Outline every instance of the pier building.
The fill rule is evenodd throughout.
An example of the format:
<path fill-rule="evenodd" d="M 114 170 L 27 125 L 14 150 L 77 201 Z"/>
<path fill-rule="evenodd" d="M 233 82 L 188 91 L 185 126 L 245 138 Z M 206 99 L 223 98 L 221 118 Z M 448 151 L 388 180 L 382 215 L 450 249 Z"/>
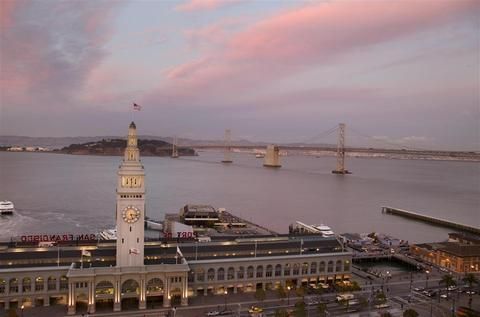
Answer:
<path fill-rule="evenodd" d="M 0 307 L 6 309 L 10 308 L 57 304 L 64 304 L 69 315 L 100 310 L 121 311 L 127 309 L 143 309 L 188 305 L 188 297 L 254 291 L 259 288 L 270 289 L 288 285 L 294 287 L 316 283 L 333 283 L 350 279 L 352 254 L 344 250 L 335 237 L 324 237 L 312 235 L 269 235 L 250 237 L 226 237 L 208 242 L 191 241 L 145 241 L 144 233 L 145 201 L 145 172 L 138 153 L 136 127 L 133 121 L 129 128 L 127 146 L 123 160 L 118 172 L 116 207 L 117 240 L 90 244 L 81 244 L 65 247 L 15 247 L 7 243 L 0 248 Z"/>

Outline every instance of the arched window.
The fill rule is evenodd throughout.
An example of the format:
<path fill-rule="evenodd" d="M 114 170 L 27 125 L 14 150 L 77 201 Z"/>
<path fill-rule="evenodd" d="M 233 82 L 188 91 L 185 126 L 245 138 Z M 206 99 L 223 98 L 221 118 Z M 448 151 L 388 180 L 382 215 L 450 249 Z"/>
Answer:
<path fill-rule="evenodd" d="M 35 282 L 35 291 L 43 291 L 44 289 L 44 278 L 42 277 L 36 277 Z"/>
<path fill-rule="evenodd" d="M 319 270 L 318 268 L 319 273 L 321 273 L 325 272 L 325 262 L 323 261 L 321 261 L 319 265 Z"/>
<path fill-rule="evenodd" d="M 207 275 L 207 279 L 208 281 L 212 281 L 215 280 L 215 269 L 211 268 L 209 270 L 208 268 Z"/>
<path fill-rule="evenodd" d="M 12 293 L 18 293 L 18 279 L 16 278 L 11 278 L 9 281 L 9 292 Z"/>
<path fill-rule="evenodd" d="M 350 262 L 349 260 L 345 260 L 344 265 L 344 271 L 349 271 L 350 269 Z"/>
<path fill-rule="evenodd" d="M 47 290 L 56 290 L 57 286 L 56 283 L 57 285 L 56 281 L 57 282 L 56 278 L 52 276 L 50 276 L 49 278 L 48 276 L 47 285 Z"/>
<path fill-rule="evenodd" d="M 198 268 L 200 269 L 197 269 L 196 273 L 196 277 L 197 281 L 201 282 L 205 281 L 205 272 L 203 268 Z"/>
<path fill-rule="evenodd" d="M 291 269 L 290 264 L 286 263 L 288 264 L 285 264 L 284 269 L 284 276 L 290 276 Z"/>
<path fill-rule="evenodd" d="M 132 279 L 129 279 L 124 282 L 123 283 L 121 289 L 121 293 L 126 294 L 139 294 L 139 286 L 138 282 Z"/>
<path fill-rule="evenodd" d="M 297 263 L 295 263 L 293 267 L 293 275 L 299 275 L 299 266 L 301 266 Z"/>
<path fill-rule="evenodd" d="M 68 278 L 64 275 L 60 277 L 60 290 L 68 290 Z"/>
<path fill-rule="evenodd" d="M 256 275 L 257 278 L 262 278 L 263 276 L 263 267 L 264 266 L 261 265 L 257 266 Z"/>
<path fill-rule="evenodd" d="M 2 279 L 0 279 L 0 293 L 5 293 L 6 285 L 6 280 Z"/>
<path fill-rule="evenodd" d="M 316 262 L 312 262 L 310 266 L 310 274 L 316 274 L 317 272 L 317 264 Z"/>
<path fill-rule="evenodd" d="M 341 260 L 337 260 L 336 263 L 335 271 L 337 272 L 341 272 L 342 270 L 342 262 Z"/>
<path fill-rule="evenodd" d="M 272 277 L 273 273 L 273 266 L 271 265 L 267 265 L 266 270 L 266 277 Z"/>
<path fill-rule="evenodd" d="M 106 295 L 114 295 L 114 287 L 112 283 L 108 281 L 102 281 L 98 283 L 95 288 L 95 295 L 99 296 Z"/>
<path fill-rule="evenodd" d="M 243 266 L 240 266 L 238 271 L 237 274 L 237 279 L 243 279 L 244 277 L 245 272 L 244 272 L 245 270 Z"/>
<path fill-rule="evenodd" d="M 148 280 L 146 289 L 147 295 L 156 295 L 163 294 L 164 290 L 164 285 L 163 281 L 159 278 L 153 278 L 153 279 Z"/>
<path fill-rule="evenodd" d="M 282 268 L 280 264 L 277 264 L 275 267 L 275 274 L 276 278 L 277 276 L 281 276 L 282 272 Z"/>
<path fill-rule="evenodd" d="M 328 264 L 327 268 L 327 272 L 331 273 L 332 271 L 333 273 L 333 261 L 329 261 Z"/>
<path fill-rule="evenodd" d="M 224 280 L 225 278 L 225 272 L 224 268 L 219 268 L 217 271 L 217 280 Z"/>
<path fill-rule="evenodd" d="M 25 292 L 31 292 L 32 288 L 32 282 L 30 277 L 24 277 L 22 281 L 22 291 Z"/>
<path fill-rule="evenodd" d="M 227 273 L 227 280 L 233 280 L 235 277 L 235 269 L 233 267 L 229 267 Z"/>
<path fill-rule="evenodd" d="M 254 270 L 253 266 L 249 266 L 247 269 L 247 278 L 253 278 L 254 276 Z"/>
<path fill-rule="evenodd" d="M 308 266 L 309 266 L 307 262 L 304 262 L 302 265 L 302 275 L 304 275 L 308 274 Z"/>

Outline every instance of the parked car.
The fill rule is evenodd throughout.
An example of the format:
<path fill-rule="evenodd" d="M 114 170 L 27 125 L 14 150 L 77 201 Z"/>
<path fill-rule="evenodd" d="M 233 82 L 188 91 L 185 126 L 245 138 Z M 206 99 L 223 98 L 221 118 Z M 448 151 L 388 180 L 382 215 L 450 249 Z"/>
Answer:
<path fill-rule="evenodd" d="M 419 292 L 423 291 L 426 289 L 423 287 L 416 287 L 412 290 Z"/>
<path fill-rule="evenodd" d="M 206 316 L 216 316 L 220 315 L 220 312 L 218 311 L 210 311 L 206 313 Z"/>

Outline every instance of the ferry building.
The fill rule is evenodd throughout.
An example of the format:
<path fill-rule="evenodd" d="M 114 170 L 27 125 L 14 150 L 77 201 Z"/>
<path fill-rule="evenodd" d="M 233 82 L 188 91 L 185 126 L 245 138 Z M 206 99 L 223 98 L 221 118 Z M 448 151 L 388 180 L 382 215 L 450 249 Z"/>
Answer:
<path fill-rule="evenodd" d="M 326 238 L 316 235 L 269 235 L 249 237 L 225 237 L 208 242 L 188 241 L 146 241 L 144 236 L 145 204 L 145 171 L 140 159 L 136 127 L 133 121 L 129 126 L 127 144 L 122 162 L 119 168 L 116 195 L 116 212 L 117 240 L 64 247 L 19 247 L 9 243 L 0 244 L 0 308 L 4 309 L 59 304 L 67 305 L 66 312 L 70 315 L 100 311 L 120 311 L 128 309 L 145 309 L 188 305 L 188 298 L 195 296 L 210 296 L 241 292 L 254 292 L 257 288 L 268 289 L 290 286 L 295 287 L 320 283 L 330 284 L 349 279 L 351 270 L 351 254 L 343 250 L 341 245 L 334 237 Z"/>

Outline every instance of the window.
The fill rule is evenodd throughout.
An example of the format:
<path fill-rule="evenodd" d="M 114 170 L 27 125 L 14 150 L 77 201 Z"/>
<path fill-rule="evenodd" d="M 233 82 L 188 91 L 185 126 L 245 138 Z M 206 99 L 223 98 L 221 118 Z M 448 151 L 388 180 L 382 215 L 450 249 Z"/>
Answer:
<path fill-rule="evenodd" d="M 310 274 L 316 274 L 317 270 L 317 264 L 316 262 L 312 262 L 310 266 Z"/>
<path fill-rule="evenodd" d="M 60 290 L 68 290 L 68 280 L 66 276 L 61 276 L 60 279 Z"/>
<path fill-rule="evenodd" d="M 219 268 L 217 272 L 217 280 L 224 280 L 225 278 L 225 272 L 223 268 Z"/>
<path fill-rule="evenodd" d="M 31 278 L 27 277 L 25 277 L 24 279 L 23 277 L 22 284 L 22 291 L 25 292 L 30 292 L 31 290 L 31 286 L 32 286 L 31 282 Z"/>
<path fill-rule="evenodd" d="M 207 273 L 207 280 L 209 281 L 213 281 L 215 278 L 215 270 L 212 268 L 210 268 Z"/>
<path fill-rule="evenodd" d="M 40 291 L 44 290 L 44 278 L 42 277 L 37 277 L 35 280 L 35 291 Z"/>
<path fill-rule="evenodd" d="M 291 269 L 290 264 L 286 263 L 288 264 L 285 264 L 284 269 L 284 276 L 290 276 Z"/>
<path fill-rule="evenodd" d="M 256 277 L 258 278 L 262 278 L 263 276 L 263 266 L 259 265 L 258 267 L 257 265 Z"/>
<path fill-rule="evenodd" d="M 243 266 L 240 266 L 238 271 L 237 274 L 237 279 L 243 279 L 244 277 L 244 272 L 245 270 Z"/>
<path fill-rule="evenodd" d="M 273 266 L 271 265 L 267 265 L 266 270 L 266 277 L 272 277 L 273 270 Z"/>
<path fill-rule="evenodd" d="M 321 261 L 319 267 L 319 273 L 325 272 L 325 262 L 323 261 Z"/>
<path fill-rule="evenodd" d="M 50 276 L 47 281 L 47 290 L 56 290 L 57 286 L 56 284 L 57 281 L 55 277 Z"/>
<path fill-rule="evenodd" d="M 204 269 L 199 269 L 196 274 L 197 281 L 203 282 L 205 279 L 205 273 Z"/>
<path fill-rule="evenodd" d="M 249 266 L 247 269 L 247 278 L 253 278 L 254 276 L 254 270 L 253 266 Z"/>
<path fill-rule="evenodd" d="M 308 263 L 304 262 L 302 265 L 302 275 L 304 275 L 308 274 Z"/>
<path fill-rule="evenodd" d="M 282 268 L 280 264 L 277 264 L 275 267 L 275 276 L 281 276 Z"/>
<path fill-rule="evenodd" d="M 333 261 L 329 261 L 328 264 L 327 270 L 329 273 L 333 272 Z"/>
<path fill-rule="evenodd" d="M 227 275 L 227 280 L 233 280 L 235 277 L 235 269 L 233 267 L 229 267 L 231 268 L 228 268 Z"/>
<path fill-rule="evenodd" d="M 297 263 L 295 263 L 293 267 L 293 275 L 298 275 L 299 273 L 299 264 Z"/>
<path fill-rule="evenodd" d="M 11 280 L 10 278 L 9 285 L 9 289 L 10 293 L 18 293 L 18 279 L 14 278 L 12 278 Z"/>
<path fill-rule="evenodd" d="M 337 272 L 341 272 L 342 270 L 342 262 L 341 260 L 337 260 L 336 262 L 336 266 L 335 271 Z"/>
<path fill-rule="evenodd" d="M 0 293 L 5 293 L 6 285 L 6 281 L 4 279 L 0 279 Z"/>

